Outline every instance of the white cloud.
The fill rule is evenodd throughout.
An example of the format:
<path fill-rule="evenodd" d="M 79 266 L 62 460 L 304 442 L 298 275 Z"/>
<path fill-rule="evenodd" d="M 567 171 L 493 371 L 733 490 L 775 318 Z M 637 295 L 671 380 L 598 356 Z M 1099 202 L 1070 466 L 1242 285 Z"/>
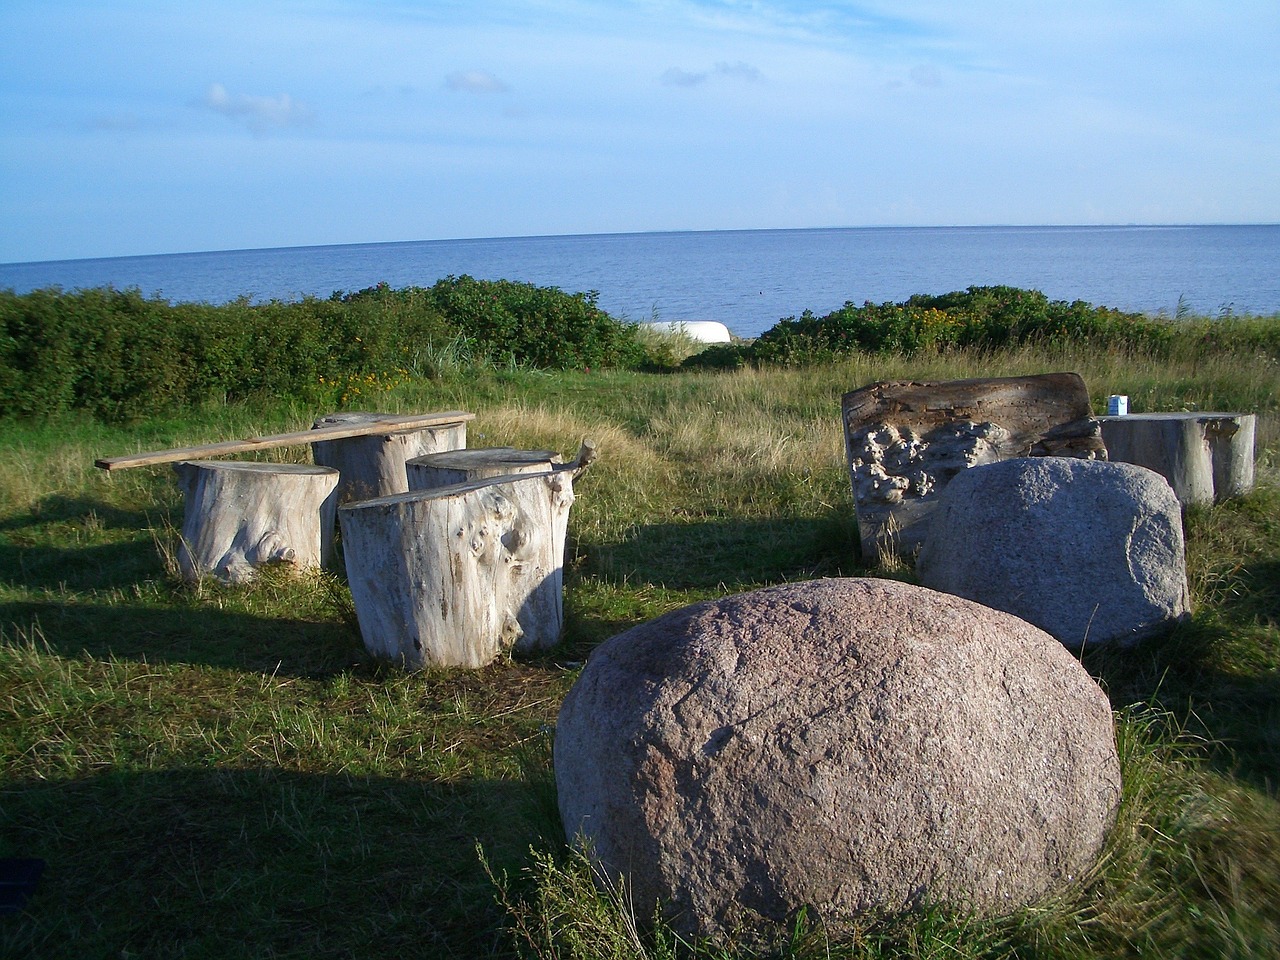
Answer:
<path fill-rule="evenodd" d="M 498 78 L 489 72 L 477 70 L 454 72 L 446 76 L 445 83 L 447 89 L 457 92 L 464 92 L 481 94 L 502 93 L 508 90 L 507 85 Z"/>
<path fill-rule="evenodd" d="M 708 76 L 705 72 L 694 73 L 673 67 L 665 71 L 660 78 L 663 85 L 685 87 L 693 87 L 707 82 Z"/>
<path fill-rule="evenodd" d="M 242 122 L 255 134 L 262 135 L 276 129 L 309 125 L 313 120 L 313 115 L 305 105 L 295 100 L 287 93 L 273 97 L 238 94 L 232 96 L 221 83 L 212 83 L 199 104 L 212 111 Z"/>
<path fill-rule="evenodd" d="M 759 82 L 762 78 L 761 72 L 752 65 L 740 61 L 732 63 L 720 62 L 715 65 L 714 72 L 718 76 L 750 82 Z"/>
<path fill-rule="evenodd" d="M 694 87 L 704 84 L 714 77 L 746 82 L 758 82 L 763 78 L 760 70 L 744 61 L 730 62 L 718 62 L 708 71 L 689 71 L 676 67 L 669 68 L 661 76 L 661 81 L 665 86 Z"/>
<path fill-rule="evenodd" d="M 931 65 L 920 65 L 911 69 L 909 75 L 914 84 L 924 87 L 938 87 L 942 85 L 942 78 L 938 69 Z"/>

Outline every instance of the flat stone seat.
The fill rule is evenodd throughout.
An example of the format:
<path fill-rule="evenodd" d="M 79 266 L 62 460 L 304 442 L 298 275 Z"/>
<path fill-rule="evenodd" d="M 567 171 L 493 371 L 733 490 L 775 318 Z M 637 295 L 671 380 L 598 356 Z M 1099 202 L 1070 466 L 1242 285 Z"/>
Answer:
<path fill-rule="evenodd" d="M 1073 651 L 1109 645 L 1126 648 L 1184 619 L 1190 612 L 1181 506 L 1167 481 L 1155 472 L 1135 464 L 1048 457 L 1009 459 L 962 472 L 948 485 L 931 520 L 929 535 L 917 559 L 916 572 L 922 585 L 1010 613 L 1046 631 Z"/>
<path fill-rule="evenodd" d="M 1164 476 L 1183 505 L 1212 503 L 1249 493 L 1254 483 L 1255 415 L 1229 412 L 1159 412 L 1098 417 L 1109 458 L 1146 467 Z"/>

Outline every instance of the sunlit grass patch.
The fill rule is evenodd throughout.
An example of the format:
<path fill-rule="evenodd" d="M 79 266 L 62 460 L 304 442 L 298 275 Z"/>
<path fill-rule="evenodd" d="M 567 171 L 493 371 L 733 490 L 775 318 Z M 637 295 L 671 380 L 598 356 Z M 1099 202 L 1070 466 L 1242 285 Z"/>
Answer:
<path fill-rule="evenodd" d="M 103 474 L 91 462 L 101 456 L 307 428 L 328 409 L 217 403 L 176 416 L 108 426 L 75 417 L 7 428 L 0 442 L 0 856 L 41 856 L 49 866 L 27 913 L 0 922 L 0 953 L 17 956 L 590 956 L 747 958 L 747 949 L 684 944 L 668 929 L 632 935 L 629 916 L 645 925 L 652 911 L 600 893 L 587 865 L 566 852 L 556 813 L 549 745 L 560 701 L 594 647 L 622 631 L 680 606 L 771 583 L 833 575 L 912 575 L 860 560 L 839 424 L 841 395 L 879 379 L 939 380 L 1077 370 L 1099 413 L 1109 393 L 1129 393 L 1133 409 L 1222 408 L 1258 412 L 1258 489 L 1251 497 L 1187 512 L 1188 570 L 1197 614 L 1190 623 L 1133 650 L 1085 657 L 1117 707 L 1126 780 L 1125 807 L 1100 870 L 1059 898 L 1010 917 L 983 921 L 938 909 L 900 918 L 870 918 L 832 939 L 811 919 L 795 926 L 780 955 L 793 958 L 1275 956 L 1280 908 L 1276 784 L 1280 774 L 1280 536 L 1276 465 L 1280 460 L 1280 374 L 1266 351 L 1148 352 L 1063 345 L 844 358 L 818 367 L 657 374 L 440 365 L 375 397 L 379 411 L 470 410 L 469 445 L 552 449 L 571 459 L 584 437 L 597 441 L 601 459 L 576 482 L 565 583 L 566 639 L 557 649 L 475 671 L 433 670 L 406 676 L 365 656 L 341 569 L 296 579 L 276 570 L 243 587 L 181 583 L 160 550 L 180 524 L 182 503 L 167 466 Z M 493 877 L 506 876 L 506 910 L 475 848 L 478 840 Z M 269 456 L 306 461 L 304 445 Z M 583 938 L 573 946 L 563 931 L 576 922 Z"/>

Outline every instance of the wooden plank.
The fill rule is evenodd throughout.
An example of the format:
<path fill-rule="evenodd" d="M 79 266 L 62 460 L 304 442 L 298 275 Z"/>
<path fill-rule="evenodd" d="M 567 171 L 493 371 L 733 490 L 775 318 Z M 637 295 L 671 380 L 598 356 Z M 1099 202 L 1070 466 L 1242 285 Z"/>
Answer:
<path fill-rule="evenodd" d="M 301 444 L 372 434 L 405 432 L 473 420 L 475 414 L 459 411 L 431 414 L 390 416 L 365 424 L 318 428 L 257 438 L 227 441 L 197 446 L 134 454 L 95 460 L 95 466 L 108 471 L 133 467 L 153 465 Z"/>

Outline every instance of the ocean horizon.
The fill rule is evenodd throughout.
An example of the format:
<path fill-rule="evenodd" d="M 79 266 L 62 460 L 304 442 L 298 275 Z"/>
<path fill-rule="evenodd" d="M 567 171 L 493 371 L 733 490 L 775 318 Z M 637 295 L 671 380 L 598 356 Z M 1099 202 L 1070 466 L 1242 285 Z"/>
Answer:
<path fill-rule="evenodd" d="M 1021 224 L 883 225 L 777 228 L 678 229 L 549 234 L 503 235 L 376 241 L 347 241 L 276 246 L 211 248 L 174 251 L 39 259 L 35 260 L 0 261 L 0 268 L 165 257 L 252 253 L 293 250 L 297 251 L 372 246 L 388 247 L 423 244 L 534 240 L 548 240 L 713 234 L 776 233 L 822 231 L 1050 230 L 1158 230 L 1171 229 L 1280 227 L 1280 222 L 1236 223 L 1230 222 L 1211 223 Z"/>
<path fill-rule="evenodd" d="M 601 308 L 626 320 L 718 320 L 743 337 L 756 336 L 780 319 L 810 310 L 821 315 L 848 303 L 899 301 L 915 294 L 940 294 L 974 285 L 1007 285 L 1040 290 L 1053 299 L 1075 300 L 1151 314 L 1280 313 L 1280 224 L 1103 224 L 1071 225 L 892 226 L 664 231 L 343 243 L 0 263 L 0 287 L 21 294 L 37 289 L 133 288 L 167 300 L 223 303 L 245 297 L 256 302 L 328 296 L 386 283 L 394 287 L 429 286 L 446 275 L 509 280 L 596 294 Z"/>

